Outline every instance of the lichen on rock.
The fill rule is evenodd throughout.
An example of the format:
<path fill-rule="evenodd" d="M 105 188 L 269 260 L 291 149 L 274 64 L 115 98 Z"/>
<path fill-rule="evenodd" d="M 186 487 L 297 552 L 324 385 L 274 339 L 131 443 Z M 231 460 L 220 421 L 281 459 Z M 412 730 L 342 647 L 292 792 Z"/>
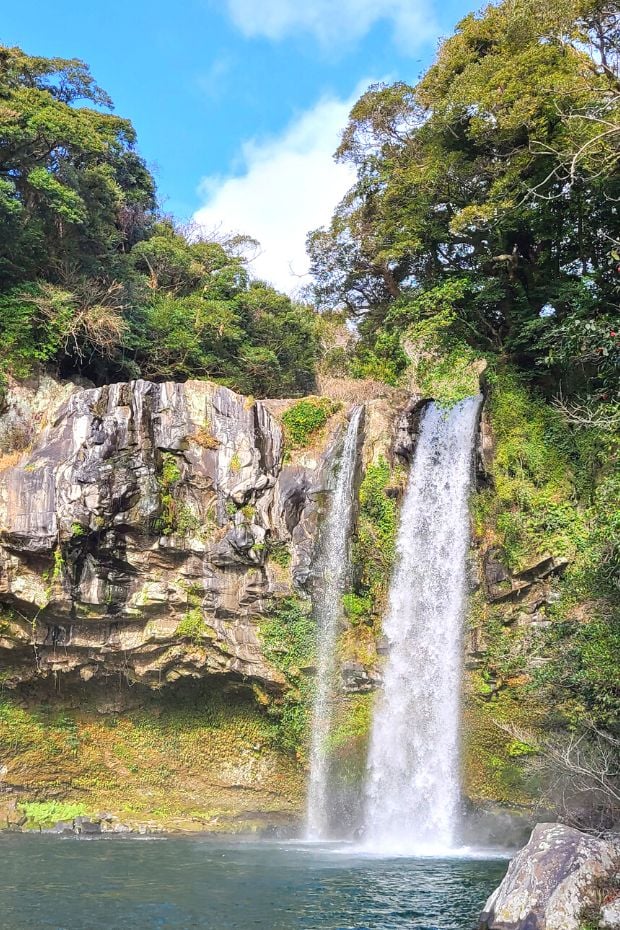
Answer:
<path fill-rule="evenodd" d="M 480 930 L 580 930 L 582 912 L 594 899 L 597 883 L 615 877 L 620 865 L 620 847 L 617 842 L 592 837 L 560 823 L 536 825 L 527 845 L 512 860 L 505 878 L 486 903 L 479 924 Z"/>

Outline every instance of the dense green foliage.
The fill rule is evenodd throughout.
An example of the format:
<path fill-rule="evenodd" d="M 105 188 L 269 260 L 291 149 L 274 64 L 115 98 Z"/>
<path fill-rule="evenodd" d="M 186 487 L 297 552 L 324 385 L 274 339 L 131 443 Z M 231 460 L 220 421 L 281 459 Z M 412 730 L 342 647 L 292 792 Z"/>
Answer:
<path fill-rule="evenodd" d="M 341 302 L 360 320 L 361 339 L 352 369 L 393 382 L 405 366 L 402 333 L 443 315 L 444 336 L 486 352 L 499 353 L 564 396 L 578 395 L 582 402 L 607 403 L 616 393 L 619 354 L 617 204 L 620 187 L 618 153 L 620 101 L 618 62 L 620 35 L 617 13 L 601 0 L 511 0 L 467 16 L 440 49 L 437 60 L 415 87 L 400 83 L 373 87 L 355 104 L 337 156 L 356 166 L 359 180 L 338 207 L 329 228 L 311 234 L 309 241 L 319 300 L 328 305 Z"/>
<path fill-rule="evenodd" d="M 575 436 L 562 419 L 542 398 L 535 395 L 514 375 L 505 372 L 488 376 L 491 386 L 489 409 L 493 424 L 496 447 L 493 466 L 493 486 L 478 496 L 479 519 L 487 526 L 492 525 L 508 567 L 516 572 L 547 552 L 572 558 L 586 535 L 585 517 L 579 507 L 578 473 L 581 477 L 586 467 L 580 460 L 579 449 Z M 596 450 L 587 450 L 594 454 L 595 461 L 588 462 L 589 471 L 596 468 Z"/>
<path fill-rule="evenodd" d="M 110 113 L 111 102 L 81 61 L 30 57 L 18 49 L 0 48 L 0 365 L 4 373 L 22 379 L 43 366 L 65 377 L 81 373 L 100 383 L 130 377 L 165 379 L 209 378 L 258 396 L 300 393 L 312 388 L 318 344 L 313 314 L 261 282 L 250 280 L 246 257 L 256 242 L 237 236 L 216 241 L 204 238 L 196 228 L 183 231 L 157 213 L 153 178 L 135 148 L 135 132 L 129 122 Z"/>
<path fill-rule="evenodd" d="M 288 597 L 276 604 L 261 623 L 260 632 L 267 656 L 286 676 L 292 688 L 280 701 L 269 705 L 269 712 L 276 724 L 275 746 L 302 759 L 306 758 L 311 705 L 313 690 L 310 674 L 315 657 L 316 637 L 316 627 L 312 615 L 310 602 L 296 597 Z"/>
<path fill-rule="evenodd" d="M 0 213 L 3 217 L 0 254 L 0 279 L 4 288 L 43 276 L 69 274 L 72 267 L 78 267 L 94 277 L 116 273 L 129 249 L 146 234 L 154 207 L 154 182 L 142 159 L 135 152 L 135 133 L 130 122 L 110 113 L 111 100 L 95 83 L 86 66 L 81 61 L 32 57 L 15 48 L 0 48 L 0 133 L 3 139 L 0 154 Z"/>
<path fill-rule="evenodd" d="M 514 572 L 551 553 L 570 560 L 563 578 L 555 582 L 553 599 L 537 608 L 547 623 L 534 638 L 528 624 L 514 622 L 514 615 L 502 604 L 482 610 L 486 640 L 485 673 L 495 680 L 505 681 L 524 672 L 530 680 L 528 690 L 547 705 L 552 722 L 573 725 L 590 721 L 614 730 L 620 717 L 620 668 L 617 657 L 620 646 L 620 613 L 617 594 L 620 583 L 620 537 L 618 533 L 618 476 L 608 465 L 616 459 L 618 440 L 608 434 L 577 431 L 515 374 L 491 375 L 489 412 L 496 446 L 490 487 L 476 496 L 476 532 Z M 543 663 L 531 661 L 543 657 Z"/>
<path fill-rule="evenodd" d="M 317 432 L 326 424 L 330 416 L 335 413 L 339 405 L 326 398 L 306 398 L 295 403 L 285 411 L 282 417 L 287 444 L 293 449 L 303 448 L 308 445 Z"/>
<path fill-rule="evenodd" d="M 392 484 L 392 470 L 383 456 L 376 463 L 368 465 L 359 492 L 359 517 L 353 557 L 358 583 L 358 593 L 378 611 L 383 607 L 394 559 L 398 516 L 397 501 L 393 495 L 388 495 L 387 490 L 391 485 L 394 492 L 398 488 Z M 350 617 L 360 613 L 362 609 L 359 600 L 348 599 L 345 604 L 345 610 Z"/>

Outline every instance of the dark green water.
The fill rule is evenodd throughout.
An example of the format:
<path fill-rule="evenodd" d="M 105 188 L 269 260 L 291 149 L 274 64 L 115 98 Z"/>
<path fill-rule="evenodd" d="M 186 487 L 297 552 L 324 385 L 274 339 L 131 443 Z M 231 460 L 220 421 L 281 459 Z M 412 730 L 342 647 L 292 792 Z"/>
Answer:
<path fill-rule="evenodd" d="M 0 930 L 238 930 L 449 930 L 472 930 L 486 897 L 502 878 L 507 866 L 506 860 L 446 859 L 371 859 L 349 851 L 296 844 L 221 842 L 206 838 L 178 839 L 103 838 L 94 840 L 6 834 L 0 837 Z"/>

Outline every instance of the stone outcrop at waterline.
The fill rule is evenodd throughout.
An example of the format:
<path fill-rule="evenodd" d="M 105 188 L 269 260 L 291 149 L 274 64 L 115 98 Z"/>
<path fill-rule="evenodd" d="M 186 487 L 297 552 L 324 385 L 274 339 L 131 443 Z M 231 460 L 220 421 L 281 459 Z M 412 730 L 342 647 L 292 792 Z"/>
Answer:
<path fill-rule="evenodd" d="M 507 874 L 501 884 L 485 904 L 478 930 L 579 930 L 585 923 L 584 914 L 587 910 L 593 913 L 599 926 L 613 930 L 620 927 L 620 920 L 614 921 L 612 905 L 615 900 L 620 899 L 620 887 L 611 888 L 620 868 L 620 842 L 595 838 L 563 824 L 537 824 L 527 844 L 511 862 Z"/>

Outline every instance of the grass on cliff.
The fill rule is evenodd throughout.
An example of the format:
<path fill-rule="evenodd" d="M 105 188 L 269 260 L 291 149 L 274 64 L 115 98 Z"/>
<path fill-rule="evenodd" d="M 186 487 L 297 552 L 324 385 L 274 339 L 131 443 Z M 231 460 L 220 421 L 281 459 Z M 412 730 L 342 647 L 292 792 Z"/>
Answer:
<path fill-rule="evenodd" d="M 587 526 L 579 491 L 586 490 L 596 463 L 582 462 L 575 436 L 545 399 L 538 396 L 512 373 L 489 373 L 490 393 L 488 406 L 496 447 L 492 468 L 493 488 L 478 496 L 476 519 L 481 528 L 491 529 L 509 568 L 518 571 L 534 560 L 546 554 L 573 558 L 586 539 Z"/>
<path fill-rule="evenodd" d="M 530 782 L 529 752 L 522 752 L 502 726 L 509 723 L 535 733 L 537 728 L 578 727 L 589 722 L 613 731 L 620 716 L 620 621 L 617 573 L 620 548 L 620 483 L 616 469 L 618 440 L 612 434 L 573 428 L 537 392 L 510 370 L 499 369 L 489 374 L 488 412 L 495 448 L 490 486 L 474 496 L 473 513 L 476 542 L 483 551 L 492 547 L 509 570 L 517 572 L 545 555 L 563 556 L 570 561 L 564 576 L 547 582 L 548 599 L 535 608 L 540 622 L 533 625 L 519 603 L 488 604 L 480 591 L 470 601 L 470 625 L 481 630 L 483 652 L 479 669 L 469 676 L 469 691 L 465 713 L 465 773 L 469 795 L 519 804 L 536 794 L 536 785 Z"/>
<path fill-rule="evenodd" d="M 298 401 L 286 410 L 282 416 L 286 444 L 289 449 L 302 449 L 308 446 L 320 429 L 325 426 L 329 418 L 340 408 L 340 404 L 326 398 L 314 398 L 310 397 Z"/>
<path fill-rule="evenodd" d="M 2 783 L 11 788 L 33 825 L 45 825 L 53 804 L 65 805 L 58 819 L 71 819 L 69 810 L 92 815 L 104 810 L 113 812 L 127 823 L 151 822 L 166 826 L 181 824 L 212 829 L 234 829 L 261 811 L 296 812 L 302 804 L 303 786 L 299 769 L 288 756 L 274 747 L 275 725 L 247 692 L 231 690 L 220 691 L 189 683 L 154 694 L 145 694 L 142 708 L 103 715 L 83 702 L 79 709 L 59 707 L 57 701 L 37 704 L 36 710 L 24 707 L 11 695 L 0 694 L 0 764 L 8 767 Z"/>
<path fill-rule="evenodd" d="M 310 720 L 313 695 L 313 683 L 316 641 L 316 626 L 312 613 L 310 601 L 292 595 L 275 604 L 260 624 L 260 633 L 266 657 L 284 673 L 291 687 L 284 696 L 276 700 L 265 699 L 270 717 L 274 723 L 273 742 L 276 747 L 294 756 L 301 762 L 306 762 L 309 737 Z"/>
<path fill-rule="evenodd" d="M 357 530 L 353 543 L 353 564 L 357 582 L 356 590 L 353 594 L 363 599 L 362 602 L 350 599 L 344 603 L 347 614 L 364 612 L 369 604 L 371 613 L 381 615 L 384 606 L 394 561 L 399 509 L 397 500 L 404 482 L 405 472 L 400 466 L 393 470 L 385 458 L 381 457 L 376 463 L 371 463 L 366 469 L 359 491 L 359 512 Z"/>
<path fill-rule="evenodd" d="M 534 733 L 542 725 L 545 709 L 539 702 L 528 697 L 517 684 L 494 693 L 483 670 L 466 674 L 466 691 L 462 715 L 463 746 L 462 751 L 462 773 L 464 794 L 475 803 L 493 802 L 510 807 L 530 807 L 537 791 L 536 779 L 529 772 L 527 762 L 535 749 L 515 739 L 507 730 L 514 726 Z"/>

